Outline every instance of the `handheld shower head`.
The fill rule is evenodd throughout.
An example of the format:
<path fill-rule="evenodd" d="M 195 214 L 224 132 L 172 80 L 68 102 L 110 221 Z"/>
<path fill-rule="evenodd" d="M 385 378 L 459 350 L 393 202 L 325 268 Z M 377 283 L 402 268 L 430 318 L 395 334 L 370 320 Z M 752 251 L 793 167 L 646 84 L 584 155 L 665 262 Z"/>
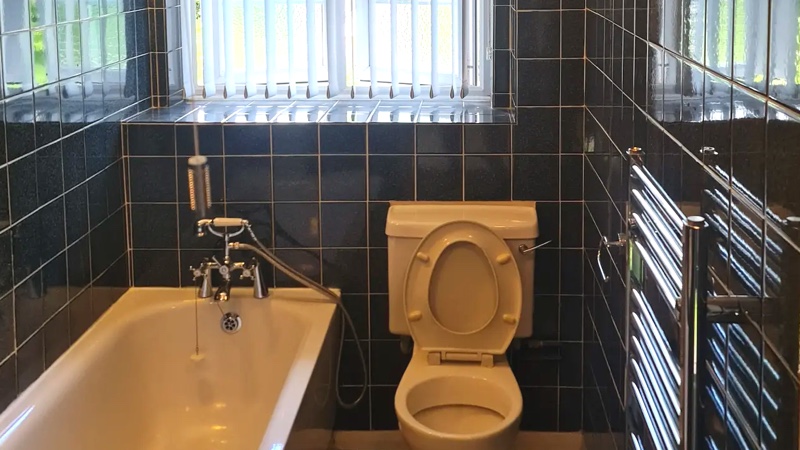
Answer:
<path fill-rule="evenodd" d="M 191 210 L 194 211 L 198 220 L 209 218 L 211 205 L 211 196 L 210 175 L 207 158 L 203 156 L 196 155 L 188 159 L 188 186 Z"/>

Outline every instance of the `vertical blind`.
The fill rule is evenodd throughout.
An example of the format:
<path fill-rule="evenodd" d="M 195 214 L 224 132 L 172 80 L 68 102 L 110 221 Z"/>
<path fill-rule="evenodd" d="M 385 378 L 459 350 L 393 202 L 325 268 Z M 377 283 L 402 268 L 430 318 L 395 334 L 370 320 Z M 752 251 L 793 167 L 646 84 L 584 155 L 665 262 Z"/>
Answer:
<path fill-rule="evenodd" d="M 491 44 L 485 24 L 490 22 L 491 2 L 476 0 L 196 0 L 197 9 L 184 8 L 184 85 L 187 97 L 231 97 L 301 98 L 355 96 L 399 98 L 463 98 L 469 95 L 483 95 L 489 79 L 486 62 Z"/>

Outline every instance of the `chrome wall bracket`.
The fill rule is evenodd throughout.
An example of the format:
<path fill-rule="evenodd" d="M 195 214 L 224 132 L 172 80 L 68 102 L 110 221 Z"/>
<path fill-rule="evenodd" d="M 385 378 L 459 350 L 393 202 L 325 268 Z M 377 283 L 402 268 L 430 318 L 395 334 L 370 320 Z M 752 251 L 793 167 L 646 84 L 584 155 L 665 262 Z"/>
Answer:
<path fill-rule="evenodd" d="M 606 236 L 602 236 L 597 250 L 596 259 L 601 278 L 604 283 L 608 283 L 610 281 L 610 277 L 605 272 L 601 259 L 603 250 L 608 250 L 613 247 L 614 248 L 626 247 L 628 240 L 628 235 L 619 232 L 617 241 L 610 241 Z"/>
<path fill-rule="evenodd" d="M 749 296 L 710 296 L 706 298 L 707 314 L 708 320 L 713 323 L 745 323 L 747 321 L 744 315 L 755 316 L 760 316 L 762 312 L 762 303 L 760 298 Z"/>

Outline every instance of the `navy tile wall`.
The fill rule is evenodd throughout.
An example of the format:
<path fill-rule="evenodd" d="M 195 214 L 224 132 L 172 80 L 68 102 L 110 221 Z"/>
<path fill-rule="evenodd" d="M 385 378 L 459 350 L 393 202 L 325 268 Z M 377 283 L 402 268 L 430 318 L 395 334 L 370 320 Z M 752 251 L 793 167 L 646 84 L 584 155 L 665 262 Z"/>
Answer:
<path fill-rule="evenodd" d="M 4 408 L 62 354 L 129 286 L 124 199 L 122 147 L 120 121 L 150 106 L 150 72 L 147 3 L 143 0 L 103 2 L 51 0 L 3 1 L 0 19 L 0 369 L 0 409 Z"/>
<path fill-rule="evenodd" d="M 200 136 L 222 134 L 219 148 L 201 145 L 201 152 L 210 155 L 215 214 L 243 215 L 256 222 L 264 242 L 308 276 L 344 290 L 346 304 L 353 315 L 370 362 L 369 401 L 355 411 L 339 411 L 338 427 L 346 429 L 395 429 L 393 394 L 410 356 L 401 351 L 399 338 L 388 332 L 386 215 L 390 200 L 538 200 L 543 239 L 555 242 L 537 255 L 537 327 L 534 337 L 509 354 L 530 406 L 526 408 L 526 428 L 541 430 L 578 430 L 581 411 L 579 374 L 582 366 L 581 287 L 582 216 L 581 199 L 572 192 L 581 182 L 580 166 L 561 154 L 558 135 L 544 154 L 515 148 L 513 136 L 524 124 L 288 124 L 227 123 L 198 123 Z M 125 123 L 129 177 L 133 284 L 139 286 L 191 284 L 186 268 L 220 249 L 220 243 L 213 239 L 199 240 L 192 235 L 194 217 L 189 210 L 181 129 L 187 126 L 168 111 L 182 109 L 184 114 L 198 114 L 190 109 L 215 107 L 177 105 L 161 112 L 171 121 L 154 123 L 151 115 Z M 342 379 L 346 393 L 356 393 L 360 375 L 354 341 L 345 345 Z M 155 156 L 152 145 L 140 136 L 163 136 L 173 145 Z M 173 224 L 178 234 L 151 235 L 153 223 Z M 273 285 L 293 285 L 280 274 L 269 273 Z"/>
<path fill-rule="evenodd" d="M 726 349 L 711 361 L 730 375 L 723 385 L 708 383 L 707 391 L 723 400 L 717 403 L 705 398 L 707 442 L 718 448 L 793 448 L 797 446 L 797 391 L 798 317 L 796 306 L 800 291 L 795 280 L 800 272 L 800 241 L 797 229 L 800 193 L 792 181 L 800 169 L 800 153 L 795 141 L 800 131 L 800 92 L 798 88 L 798 0 L 708 2 L 689 0 L 659 0 L 620 2 L 589 0 L 587 14 L 586 129 L 584 179 L 585 219 L 585 387 L 584 429 L 588 449 L 629 448 L 624 413 L 625 315 L 624 254 L 606 254 L 603 261 L 612 280 L 606 285 L 597 278 L 593 247 L 603 235 L 611 237 L 626 229 L 625 214 L 628 165 L 624 151 L 633 146 L 643 147 L 647 166 L 686 214 L 703 214 L 710 220 L 713 245 L 709 248 L 710 271 L 735 294 L 760 297 L 764 306 L 781 312 L 753 316 L 753 324 L 714 327 L 708 343 Z M 740 387 L 750 394 L 754 407 L 748 410 L 746 397 L 735 397 Z M 734 403 L 740 405 L 741 417 L 724 417 Z M 713 147 L 717 154 L 701 153 L 702 147 Z"/>
<path fill-rule="evenodd" d="M 367 115 L 359 104 L 312 105 L 308 104 L 193 105 L 180 103 L 180 39 L 171 39 L 170 17 L 179 12 L 179 2 L 163 2 L 150 12 L 153 25 L 167 24 L 167 31 L 153 30 L 156 41 L 152 55 L 154 105 L 171 107 L 151 110 L 126 125 L 132 248 L 131 269 L 135 286 L 191 284 L 186 268 L 220 246 L 215 240 L 194 238 L 184 178 L 185 158 L 195 150 L 189 124 L 200 123 L 200 152 L 210 157 L 215 214 L 246 215 L 260 227 L 261 236 L 283 258 L 312 278 L 344 289 L 346 305 L 355 319 L 370 361 L 369 400 L 354 411 L 339 411 L 337 427 L 344 429 L 396 429 L 393 405 L 394 391 L 409 358 L 401 351 L 398 337 L 388 333 L 385 217 L 390 200 L 538 200 L 543 239 L 554 243 L 537 256 L 537 307 L 543 310 L 535 337 L 509 353 L 526 399 L 524 429 L 578 431 L 582 408 L 581 379 L 571 376 L 582 368 L 582 283 L 583 213 L 580 195 L 582 163 L 566 153 L 580 153 L 583 140 L 584 1 L 573 0 L 529 2 L 499 0 L 495 2 L 494 107 L 516 106 L 517 124 L 510 125 L 505 113 L 465 104 L 446 110 L 417 105 L 381 104 Z M 344 348 L 345 393 L 356 394 L 360 376 L 352 340 Z M 147 229 L 151 220 L 175 224 L 178 235 L 149 239 L 136 229 Z M 558 24 L 553 34 L 533 38 L 519 35 L 545 25 L 542 19 Z M 276 286 L 290 284 L 281 274 L 268 275 Z M 524 27 L 516 25 L 519 16 L 529 20 Z M 345 117 L 362 123 L 341 124 Z M 538 55 L 535 47 L 551 53 Z M 491 122 L 485 125 L 458 122 Z"/>

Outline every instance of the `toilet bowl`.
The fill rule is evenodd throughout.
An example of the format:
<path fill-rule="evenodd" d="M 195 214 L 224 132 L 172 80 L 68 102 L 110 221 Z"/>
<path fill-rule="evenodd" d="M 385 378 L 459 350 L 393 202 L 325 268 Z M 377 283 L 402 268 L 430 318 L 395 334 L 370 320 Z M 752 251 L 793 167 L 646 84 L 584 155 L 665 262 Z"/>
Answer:
<path fill-rule="evenodd" d="M 401 432 L 410 447 L 415 450 L 498 450 L 511 448 L 517 433 L 522 409 L 521 393 L 513 374 L 505 361 L 500 361 L 490 368 L 478 366 L 466 367 L 462 365 L 430 365 L 420 352 L 416 351 L 398 387 L 395 397 L 395 408 Z"/>
<path fill-rule="evenodd" d="M 412 358 L 399 384 L 395 397 L 395 408 L 401 432 L 412 450 L 505 450 L 511 448 L 517 433 L 522 409 L 521 392 L 505 358 L 505 353 L 513 338 L 518 336 L 520 322 L 525 325 L 524 332 L 530 329 L 532 302 L 529 286 L 532 279 L 532 254 L 519 251 L 518 239 L 527 239 L 525 249 L 537 235 L 535 210 L 531 207 L 492 207 L 484 205 L 474 208 L 462 204 L 449 207 L 437 204 L 434 211 L 421 206 L 391 207 L 387 224 L 390 265 L 390 328 L 393 332 L 411 335 L 415 343 Z M 402 269 L 402 281 L 397 276 L 398 264 Z"/>

